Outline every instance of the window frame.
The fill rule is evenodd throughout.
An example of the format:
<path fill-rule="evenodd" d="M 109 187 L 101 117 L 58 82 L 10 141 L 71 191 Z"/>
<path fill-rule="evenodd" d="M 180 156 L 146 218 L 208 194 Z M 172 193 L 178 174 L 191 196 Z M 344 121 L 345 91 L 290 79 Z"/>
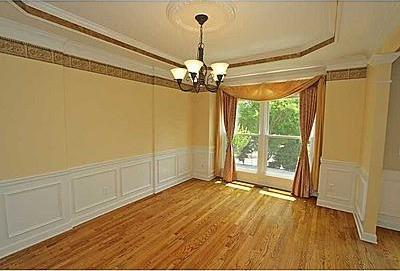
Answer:
<path fill-rule="evenodd" d="M 268 143 L 270 138 L 294 139 L 298 139 L 301 143 L 301 135 L 297 136 L 289 135 L 284 135 L 270 134 L 269 123 L 270 101 L 256 101 L 260 103 L 259 124 L 259 134 L 250 133 L 246 134 L 242 133 L 235 133 L 235 135 L 254 136 L 258 136 L 258 147 L 257 168 L 256 170 L 248 169 L 244 168 L 237 164 L 236 165 L 237 171 L 240 172 L 255 174 L 262 176 L 282 178 L 288 180 L 293 180 L 294 173 L 289 178 L 287 174 L 272 173 L 268 169 L 267 165 Z M 310 146 L 309 150 L 310 152 L 309 159 L 311 164 L 313 159 L 314 139 L 314 126 L 309 141 Z M 298 98 L 299 100 L 299 95 L 294 95 L 286 98 Z M 238 120 L 239 113 L 237 110 L 236 121 Z M 226 146 L 225 144 L 222 145 Z"/>

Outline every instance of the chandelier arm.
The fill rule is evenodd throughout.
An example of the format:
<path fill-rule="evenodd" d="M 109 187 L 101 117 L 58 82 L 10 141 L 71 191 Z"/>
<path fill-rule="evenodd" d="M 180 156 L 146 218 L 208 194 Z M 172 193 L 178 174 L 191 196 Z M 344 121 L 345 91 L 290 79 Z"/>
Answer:
<path fill-rule="evenodd" d="M 188 92 L 192 92 L 194 89 L 194 87 L 189 87 L 191 88 L 186 89 L 182 87 L 182 80 L 180 79 L 178 80 L 176 80 L 181 91 Z"/>
<path fill-rule="evenodd" d="M 204 85 L 207 91 L 215 93 L 215 91 L 216 93 L 219 87 L 219 85 L 215 86 L 207 84 Z"/>

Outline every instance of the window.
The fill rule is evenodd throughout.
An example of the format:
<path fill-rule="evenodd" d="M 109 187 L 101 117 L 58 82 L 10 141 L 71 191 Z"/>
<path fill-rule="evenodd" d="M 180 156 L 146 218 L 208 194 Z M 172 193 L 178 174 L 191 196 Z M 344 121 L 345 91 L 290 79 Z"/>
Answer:
<path fill-rule="evenodd" d="M 288 178 L 293 178 L 296 169 L 301 143 L 299 121 L 299 98 L 297 97 L 288 98 L 272 101 L 266 104 L 267 110 L 266 141 L 266 174 L 276 175 Z"/>
<path fill-rule="evenodd" d="M 260 137 L 259 126 L 260 103 L 251 101 L 241 100 L 238 103 L 236 119 L 235 132 L 233 143 L 235 158 L 236 165 L 238 169 L 253 171 L 257 171 L 258 163 L 259 135 Z"/>
<path fill-rule="evenodd" d="M 301 146 L 300 128 L 299 99 L 298 95 L 288 98 L 267 102 L 259 102 L 243 100 L 239 100 L 237 109 L 235 133 L 233 144 L 235 155 L 236 168 L 240 171 L 247 171 L 260 174 L 275 176 L 288 179 L 293 179 L 296 168 Z M 311 151 L 314 136 L 310 136 L 309 149 Z"/>

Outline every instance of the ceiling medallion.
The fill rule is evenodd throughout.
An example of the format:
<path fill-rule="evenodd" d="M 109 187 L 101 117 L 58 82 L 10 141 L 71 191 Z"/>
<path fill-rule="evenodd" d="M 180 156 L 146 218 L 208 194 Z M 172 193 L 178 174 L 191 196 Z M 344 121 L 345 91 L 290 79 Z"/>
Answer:
<path fill-rule="evenodd" d="M 204 32 L 210 32 L 218 30 L 224 27 L 224 26 L 231 25 L 234 20 L 236 16 L 236 8 L 232 2 L 204 0 L 202 1 L 195 1 L 173 1 L 169 3 L 166 10 L 167 17 L 171 23 L 186 30 L 194 32 L 198 32 L 198 25 L 194 22 L 193 17 L 201 12 L 203 14 L 207 14 L 209 18 L 208 25 Z"/>
<path fill-rule="evenodd" d="M 208 20 L 208 16 L 205 14 L 196 14 L 195 19 L 200 26 L 200 40 L 198 44 L 198 51 L 196 60 L 188 60 L 184 62 L 186 68 L 177 68 L 171 69 L 174 79 L 177 81 L 179 88 L 183 91 L 199 92 L 203 90 L 213 92 L 217 91 L 225 76 L 229 64 L 225 63 L 217 63 L 211 64 L 212 72 L 208 73 L 208 69 L 204 61 L 204 53 L 203 32 L 203 24 Z M 183 79 L 187 79 L 187 72 L 189 72 L 190 78 L 192 85 L 190 88 L 185 89 L 182 84 Z"/>

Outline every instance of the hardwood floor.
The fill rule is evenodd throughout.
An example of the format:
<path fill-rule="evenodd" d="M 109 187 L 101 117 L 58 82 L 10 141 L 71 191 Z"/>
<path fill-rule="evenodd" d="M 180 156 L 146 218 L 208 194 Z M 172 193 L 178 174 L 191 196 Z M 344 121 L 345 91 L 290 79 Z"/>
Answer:
<path fill-rule="evenodd" d="M 249 191 L 228 187 L 220 183 L 191 180 L 156 195 L 123 207 L 77 227 L 72 230 L 9 256 L 0 260 L 0 269 L 151 269 L 310 269 L 400 269 L 400 232 L 378 229 L 378 245 L 370 244 L 359 240 L 353 218 L 351 214 L 318 207 L 315 200 L 298 199 L 294 201 L 278 198 L 260 193 L 261 188 L 253 188 Z"/>

